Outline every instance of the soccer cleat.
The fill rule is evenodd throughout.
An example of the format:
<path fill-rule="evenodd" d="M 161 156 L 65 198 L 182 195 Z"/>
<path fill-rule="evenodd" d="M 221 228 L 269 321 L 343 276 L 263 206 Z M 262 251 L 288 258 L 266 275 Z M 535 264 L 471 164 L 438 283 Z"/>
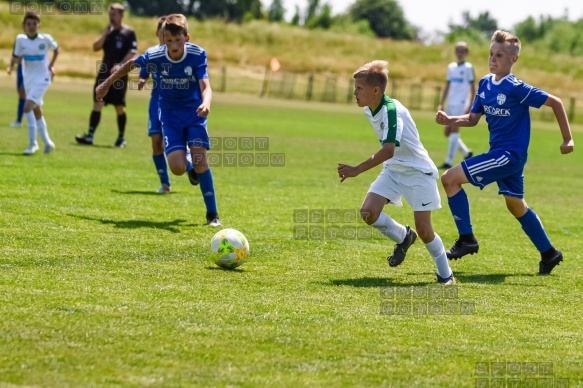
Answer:
<path fill-rule="evenodd" d="M 473 152 L 470 150 L 467 155 L 466 155 L 464 159 L 466 160 L 472 157 L 473 157 Z"/>
<path fill-rule="evenodd" d="M 456 281 L 452 273 L 449 277 L 445 278 L 440 277 L 439 274 L 436 274 L 437 278 L 437 282 L 438 284 L 442 284 L 445 286 L 453 285 L 457 282 Z"/>
<path fill-rule="evenodd" d="M 121 148 L 125 148 L 126 144 L 126 142 L 124 138 L 122 137 L 118 137 L 116 141 L 113 146 L 114 147 Z"/>
<path fill-rule="evenodd" d="M 164 184 L 155 192 L 159 194 L 164 194 L 171 193 L 171 187 L 169 185 L 165 184 Z"/>
<path fill-rule="evenodd" d="M 38 151 L 39 149 L 39 147 L 37 143 L 33 143 L 35 144 L 30 145 L 24 150 L 23 155 L 32 155 Z"/>
<path fill-rule="evenodd" d="M 439 169 L 448 169 L 452 168 L 452 165 L 448 164 L 449 163 L 446 163 L 442 164 L 440 167 L 439 165 Z"/>
<path fill-rule="evenodd" d="M 195 186 L 199 184 L 199 180 L 194 168 L 187 172 L 190 183 Z"/>
<path fill-rule="evenodd" d="M 539 263 L 539 275 L 549 275 L 555 266 L 559 265 L 559 263 L 563 260 L 563 256 L 561 252 L 559 250 L 555 250 L 555 255 L 551 258 L 547 260 L 540 259 L 542 260 Z"/>
<path fill-rule="evenodd" d="M 390 267 L 395 267 L 399 265 L 404 261 L 407 251 L 412 244 L 416 241 L 417 235 L 415 231 L 408 226 L 406 226 L 406 234 L 405 238 L 403 242 L 395 245 L 393 253 L 387 258 Z"/>
<path fill-rule="evenodd" d="M 78 144 L 91 145 L 93 145 L 93 136 L 86 134 L 82 135 L 76 135 L 75 138 Z"/>
<path fill-rule="evenodd" d="M 446 250 L 446 254 L 448 259 L 452 259 L 456 260 L 466 255 L 471 254 L 477 253 L 479 249 L 479 245 L 477 241 L 475 242 L 465 242 L 458 239 L 450 249 Z"/>
<path fill-rule="evenodd" d="M 18 128 L 22 127 L 22 122 L 16 121 L 12 123 L 9 126 L 13 128 Z"/>
<path fill-rule="evenodd" d="M 221 226 L 222 225 L 219 219 L 218 213 L 207 213 L 206 216 L 207 221 L 207 225 L 215 227 Z"/>
<path fill-rule="evenodd" d="M 43 149 L 43 154 L 46 155 L 50 154 L 55 148 L 55 144 L 52 142 L 48 142 L 50 143 L 45 144 L 44 151 Z"/>

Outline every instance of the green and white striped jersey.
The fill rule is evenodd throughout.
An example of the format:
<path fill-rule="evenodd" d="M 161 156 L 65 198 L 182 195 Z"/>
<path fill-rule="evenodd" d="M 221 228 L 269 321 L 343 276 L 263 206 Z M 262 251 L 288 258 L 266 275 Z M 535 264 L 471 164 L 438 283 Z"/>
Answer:
<path fill-rule="evenodd" d="M 437 169 L 420 140 L 419 134 L 414 121 L 409 112 L 400 102 L 385 95 L 377 109 L 373 111 L 368 107 L 364 107 L 364 112 L 370 122 L 381 145 L 388 142 L 396 144 L 394 155 L 392 158 L 384 162 L 385 167 L 404 172 L 414 169 L 418 170 L 428 175 L 432 175 L 437 179 L 439 175 Z"/>

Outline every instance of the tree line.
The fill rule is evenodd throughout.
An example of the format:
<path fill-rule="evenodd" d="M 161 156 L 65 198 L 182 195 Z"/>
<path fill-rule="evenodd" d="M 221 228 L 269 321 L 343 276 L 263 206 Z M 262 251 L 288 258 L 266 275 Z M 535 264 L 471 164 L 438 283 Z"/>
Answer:
<path fill-rule="evenodd" d="M 285 9 L 282 0 L 123 0 L 134 16 L 158 16 L 171 13 L 181 13 L 199 20 L 218 19 L 228 22 L 245 23 L 254 20 L 263 20 L 276 23 L 288 23 L 303 28 L 329 30 L 353 34 L 361 34 L 398 40 L 427 41 L 422 28 L 407 21 L 399 2 L 404 0 L 355 0 L 345 13 L 333 14 L 329 0 L 305 0 L 304 7 L 297 6 L 292 10 Z M 504 28 L 516 33 L 522 40 L 539 48 L 545 48 L 552 52 L 574 55 L 583 55 L 583 18 L 571 23 L 567 10 L 561 18 L 543 17 L 537 20 L 530 16 L 511 28 L 504 26 Z M 462 39 L 479 44 L 487 42 L 494 31 L 500 28 L 497 21 L 487 11 L 479 14 L 475 17 L 465 10 L 462 14 L 462 24 L 448 24 L 447 30 L 437 39 L 451 42 Z M 76 4 L 89 4 L 102 3 L 104 9 L 116 0 L 72 0 Z M 71 3 L 71 0 L 38 0 L 25 3 L 49 3 L 58 5 L 62 3 Z"/>

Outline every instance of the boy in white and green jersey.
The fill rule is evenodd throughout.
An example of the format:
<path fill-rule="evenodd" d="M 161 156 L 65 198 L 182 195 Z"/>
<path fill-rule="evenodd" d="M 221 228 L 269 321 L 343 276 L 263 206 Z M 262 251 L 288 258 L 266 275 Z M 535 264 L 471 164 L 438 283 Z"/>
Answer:
<path fill-rule="evenodd" d="M 341 182 L 350 177 L 354 177 L 383 163 L 383 169 L 377 178 L 371 185 L 360 210 L 362 219 L 396 243 L 393 253 L 387 258 L 389 265 L 393 267 L 402 263 L 409 248 L 419 235 L 436 264 L 437 270 L 437 282 L 446 285 L 454 284 L 455 280 L 449 265 L 441 238 L 434 232 L 431 221 L 431 211 L 441 208 L 439 191 L 437 187 L 438 171 L 422 144 L 415 124 L 408 110 L 398 101 L 389 97 L 384 94 L 388 80 L 387 62 L 378 60 L 366 64 L 358 69 L 353 75 L 355 86 L 354 93 L 358 106 L 362 107 L 374 130 L 381 145 L 381 149 L 368 159 L 356 166 L 338 164 L 338 171 Z M 402 196 L 413 207 L 416 231 L 395 221 L 382 210 L 387 203 L 402 207 Z"/>

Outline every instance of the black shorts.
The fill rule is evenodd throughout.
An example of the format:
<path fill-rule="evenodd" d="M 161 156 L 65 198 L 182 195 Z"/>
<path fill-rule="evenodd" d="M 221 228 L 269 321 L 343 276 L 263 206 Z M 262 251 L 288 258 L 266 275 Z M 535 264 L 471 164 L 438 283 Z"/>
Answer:
<path fill-rule="evenodd" d="M 128 77 L 127 75 L 115 81 L 103 99 L 105 105 L 111 104 L 115 106 L 125 106 L 125 97 L 128 85 Z M 100 84 L 106 80 L 107 75 L 100 75 L 96 79 L 95 84 L 93 90 L 93 98 L 96 102 L 95 88 Z"/>

